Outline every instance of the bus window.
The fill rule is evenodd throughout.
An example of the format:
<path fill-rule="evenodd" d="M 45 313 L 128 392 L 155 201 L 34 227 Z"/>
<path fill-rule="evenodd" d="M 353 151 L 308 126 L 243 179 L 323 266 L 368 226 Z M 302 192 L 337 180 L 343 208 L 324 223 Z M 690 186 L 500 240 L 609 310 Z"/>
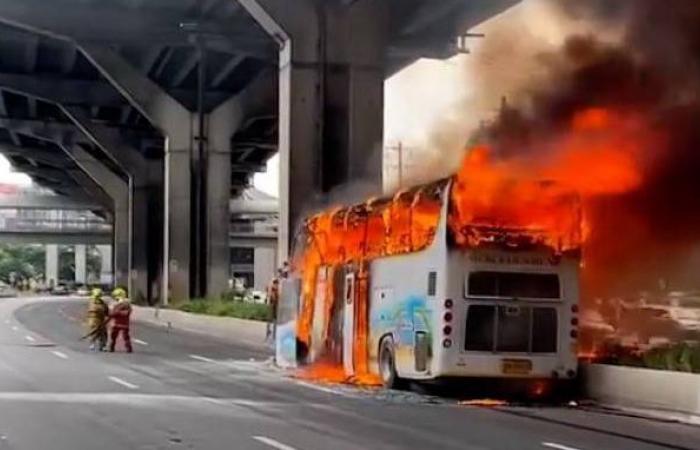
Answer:
<path fill-rule="evenodd" d="M 533 326 L 532 331 L 532 352 L 539 353 L 555 353 L 557 350 L 557 311 L 553 308 L 533 308 L 532 317 Z"/>
<path fill-rule="evenodd" d="M 437 291 L 437 272 L 431 271 L 433 272 L 429 272 L 428 277 L 428 282 L 427 295 L 430 296 L 435 296 Z"/>
<path fill-rule="evenodd" d="M 552 307 L 539 307 L 504 305 L 470 305 L 468 309 L 465 334 L 465 350 L 472 351 L 514 353 L 555 353 L 557 348 L 557 310 Z"/>
<path fill-rule="evenodd" d="M 466 337 L 465 348 L 469 351 L 492 351 L 494 346 L 494 306 L 488 305 L 471 305 L 468 309 L 466 328 Z"/>
<path fill-rule="evenodd" d="M 467 285 L 467 295 L 475 297 L 529 298 L 538 299 L 560 299 L 560 286 L 558 274 L 523 273 L 508 272 L 478 271 L 469 273 Z"/>
<path fill-rule="evenodd" d="M 498 326 L 496 351 L 501 352 L 527 352 L 529 348 L 529 343 L 531 326 L 530 321 L 530 308 L 522 308 L 515 306 L 498 306 Z"/>

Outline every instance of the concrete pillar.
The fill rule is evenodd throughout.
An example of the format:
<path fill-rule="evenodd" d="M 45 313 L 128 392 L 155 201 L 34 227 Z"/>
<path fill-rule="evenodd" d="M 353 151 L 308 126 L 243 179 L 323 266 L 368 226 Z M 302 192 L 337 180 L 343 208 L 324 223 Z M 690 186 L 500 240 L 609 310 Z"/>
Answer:
<path fill-rule="evenodd" d="M 59 280 L 59 256 L 58 245 L 54 244 L 47 244 L 45 247 L 45 280 L 47 287 L 55 286 Z"/>
<path fill-rule="evenodd" d="M 76 284 L 85 284 L 87 280 L 87 249 L 86 245 L 76 245 L 74 250 L 75 264 L 75 280 Z"/>
<path fill-rule="evenodd" d="M 150 282 L 148 253 L 150 244 L 149 237 L 150 195 L 151 196 L 150 188 L 142 186 L 135 186 L 131 195 L 131 223 L 132 231 L 131 235 L 132 253 L 131 285 L 133 290 L 129 292 L 130 298 L 134 301 L 150 303 L 149 286 Z"/>
<path fill-rule="evenodd" d="M 96 247 L 101 257 L 100 284 L 112 285 L 114 280 L 113 273 L 113 268 L 112 245 L 100 245 Z"/>
<path fill-rule="evenodd" d="M 204 136 L 199 136 L 198 117 L 187 110 L 147 77 L 140 73 L 109 48 L 88 44 L 80 44 L 79 49 L 95 66 L 165 137 L 164 176 L 164 217 L 163 236 L 164 242 L 163 283 L 169 287 L 169 296 L 177 299 L 203 295 L 217 295 L 226 289 L 228 278 L 228 249 L 230 184 L 231 174 L 230 143 L 232 135 L 242 122 L 246 105 L 261 98 L 254 89 L 248 89 L 227 101 L 204 117 Z M 201 162 L 203 173 L 193 170 L 200 167 L 198 142 L 205 143 L 205 160 Z M 192 182 L 200 179 L 202 192 L 193 192 Z M 198 211 L 204 218 L 195 217 L 193 222 L 191 210 L 201 204 Z M 168 302 L 168 290 L 163 290 L 163 303 Z"/>
<path fill-rule="evenodd" d="M 254 254 L 254 290 L 265 291 L 270 282 L 275 274 L 277 266 L 276 248 L 259 245 L 255 247 Z"/>
<path fill-rule="evenodd" d="M 149 251 L 160 251 L 162 245 L 154 245 L 155 240 L 160 239 L 161 231 L 149 234 L 149 224 L 151 220 L 159 220 L 161 215 L 150 209 L 156 202 L 151 198 L 155 196 L 156 187 L 162 182 L 162 173 L 154 169 L 140 151 L 124 141 L 118 130 L 93 122 L 88 112 L 83 108 L 72 106 L 60 106 L 64 113 L 80 130 L 88 141 L 94 144 L 109 158 L 119 165 L 129 178 L 131 187 L 129 201 L 129 237 L 131 248 L 131 267 L 128 275 L 131 288 L 129 294 L 132 299 L 141 302 L 152 303 L 149 291 L 150 282 L 155 278 L 158 271 L 157 263 L 150 263 L 148 257 Z"/>
<path fill-rule="evenodd" d="M 79 167 L 101 186 L 113 201 L 114 207 L 114 266 L 115 272 L 114 281 L 116 285 L 123 286 L 131 292 L 130 278 L 131 264 L 131 244 L 130 205 L 129 201 L 132 188 L 129 183 L 115 174 L 94 157 L 78 146 L 64 149 Z"/>
<path fill-rule="evenodd" d="M 206 276 L 206 291 L 209 296 L 219 296 L 227 290 L 230 270 L 230 210 L 231 188 L 231 152 L 230 143 L 233 134 L 243 119 L 243 114 L 240 103 L 236 98 L 232 98 L 213 111 L 208 118 L 208 138 L 209 147 L 207 155 L 206 194 L 207 219 L 206 223 L 207 233 L 206 263 L 207 267 Z"/>
<path fill-rule="evenodd" d="M 362 181 L 367 191 L 381 192 L 383 125 L 383 99 L 387 20 L 386 6 L 381 1 L 359 0 L 345 6 L 331 2 L 271 0 L 237 0 L 280 45 L 279 81 L 280 222 L 279 259 L 286 260 L 290 242 L 301 219 L 309 210 L 310 199 L 316 198 L 316 207 L 323 202 L 323 195 L 338 186 L 353 181 Z"/>
<path fill-rule="evenodd" d="M 161 292 L 162 303 L 167 304 L 170 298 L 185 299 L 190 297 L 191 229 L 191 160 L 194 141 L 193 130 L 195 129 L 192 114 L 147 77 L 142 74 L 111 49 L 103 46 L 84 43 L 78 46 L 81 52 L 120 93 L 162 133 L 165 139 L 165 149 L 163 175 L 164 190 L 162 283 Z"/>

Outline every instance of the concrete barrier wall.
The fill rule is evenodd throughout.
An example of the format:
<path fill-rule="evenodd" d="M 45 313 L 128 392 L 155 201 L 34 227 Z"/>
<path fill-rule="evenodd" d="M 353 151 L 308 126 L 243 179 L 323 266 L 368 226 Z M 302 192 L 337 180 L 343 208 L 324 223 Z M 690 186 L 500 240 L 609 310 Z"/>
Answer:
<path fill-rule="evenodd" d="M 654 410 L 660 413 L 667 413 L 670 418 L 684 419 L 696 423 L 700 423 L 700 374 L 696 374 L 607 365 L 592 364 L 582 366 L 586 393 L 589 397 L 604 404 L 639 409 Z"/>
<path fill-rule="evenodd" d="M 265 343 L 266 329 L 267 324 L 263 322 L 224 317 L 218 317 L 194 314 L 176 310 L 160 309 L 146 307 L 134 306 L 134 320 L 168 328 L 174 328 L 186 331 L 214 337 L 233 343 L 238 343 L 263 349 L 272 346 Z"/>

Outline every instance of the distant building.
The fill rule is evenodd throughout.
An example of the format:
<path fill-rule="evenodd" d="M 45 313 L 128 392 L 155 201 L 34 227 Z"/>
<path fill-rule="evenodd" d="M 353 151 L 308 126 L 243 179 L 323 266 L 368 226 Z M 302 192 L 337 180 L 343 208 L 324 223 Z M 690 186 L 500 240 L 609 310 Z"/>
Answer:
<path fill-rule="evenodd" d="M 238 198 L 231 200 L 231 234 L 230 271 L 232 284 L 237 281 L 246 288 L 264 291 L 275 272 L 277 267 L 277 236 L 279 220 L 279 204 L 278 199 L 253 188 L 247 188 Z"/>

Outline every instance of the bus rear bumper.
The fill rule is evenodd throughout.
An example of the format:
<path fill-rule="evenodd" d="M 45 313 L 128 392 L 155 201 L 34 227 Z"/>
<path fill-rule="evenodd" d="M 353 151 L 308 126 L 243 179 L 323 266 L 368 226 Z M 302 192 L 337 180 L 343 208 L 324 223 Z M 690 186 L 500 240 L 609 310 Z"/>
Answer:
<path fill-rule="evenodd" d="M 445 358 L 442 364 L 436 364 L 433 373 L 438 377 L 471 377 L 525 379 L 574 379 L 577 374 L 577 362 L 575 358 L 566 359 L 559 356 L 544 356 L 499 354 L 479 355 L 459 354 L 449 359 Z"/>

